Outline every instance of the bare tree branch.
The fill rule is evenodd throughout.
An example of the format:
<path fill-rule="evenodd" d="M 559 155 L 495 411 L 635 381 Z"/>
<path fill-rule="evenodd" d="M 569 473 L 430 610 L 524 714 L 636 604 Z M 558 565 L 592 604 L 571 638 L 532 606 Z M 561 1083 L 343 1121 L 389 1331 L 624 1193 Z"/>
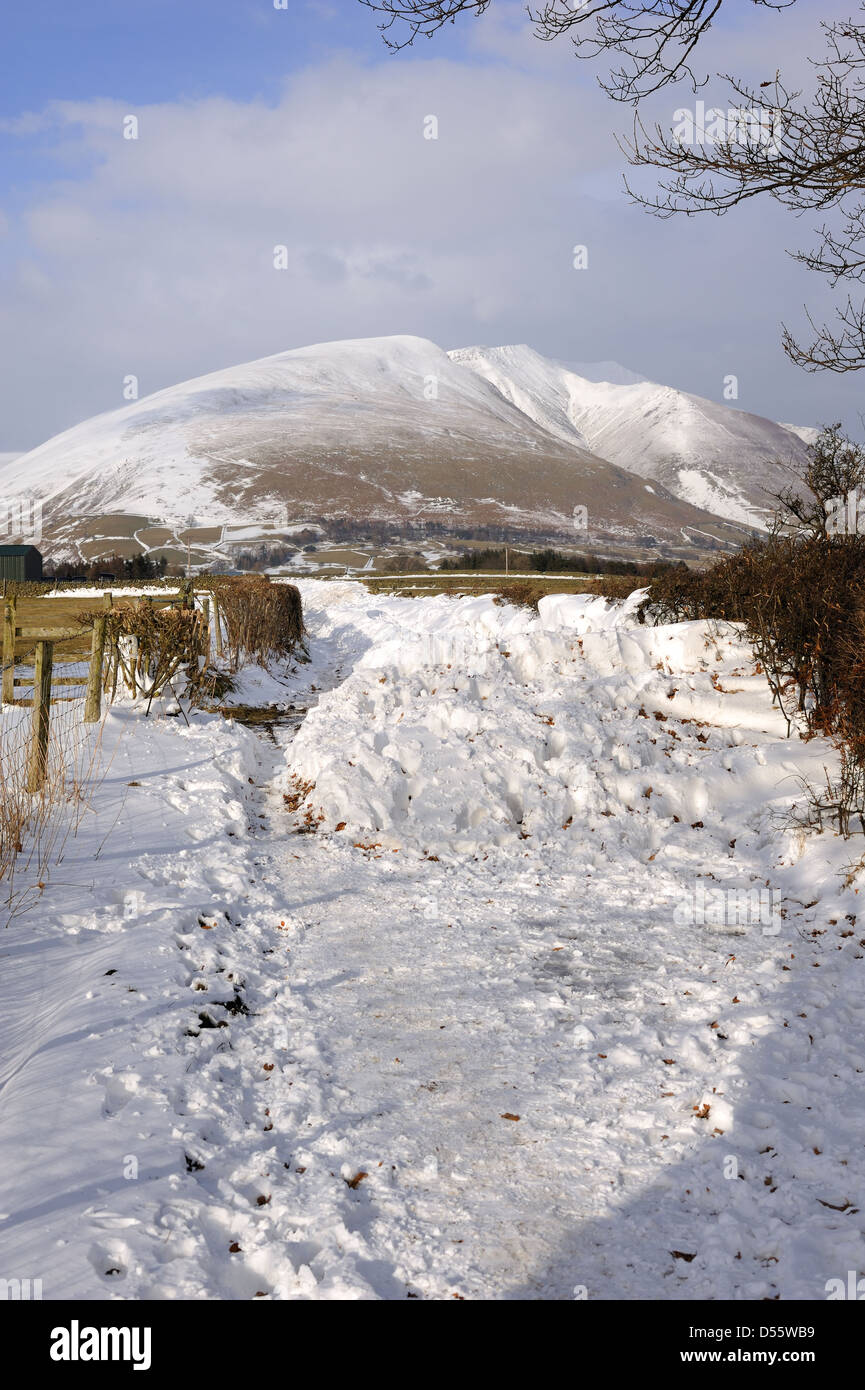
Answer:
<path fill-rule="evenodd" d="M 633 103 L 671 83 L 686 78 L 695 89 L 706 82 L 708 75 L 698 79 L 690 66 L 690 58 L 721 10 L 724 0 L 544 0 L 537 5 L 527 4 L 526 10 L 538 39 L 548 42 L 568 36 L 578 57 L 593 59 L 608 53 L 626 61 L 600 82 L 602 87 L 613 99 Z M 493 0 L 361 0 L 362 5 L 386 17 L 379 25 L 387 46 L 396 51 L 413 45 L 418 36 L 428 38 L 463 14 L 483 15 Z M 775 10 L 789 9 L 797 0 L 749 0 L 756 7 Z"/>
<path fill-rule="evenodd" d="M 720 76 L 731 92 L 727 110 L 677 110 L 672 128 L 645 127 L 638 112 L 641 100 L 669 84 L 688 79 L 694 91 L 708 79 L 696 77 L 691 65 L 697 49 L 721 11 L 724 0 L 539 0 L 527 9 L 537 37 L 545 42 L 568 36 L 578 57 L 597 60 L 610 56 L 620 63 L 598 81 L 611 98 L 635 105 L 633 134 L 618 141 L 630 166 L 661 172 L 650 197 L 624 184 L 633 201 L 660 218 L 708 213 L 720 216 L 741 204 L 766 195 L 798 215 L 814 211 L 826 214 L 814 246 L 789 253 L 810 270 L 826 276 L 832 288 L 865 280 L 865 21 L 819 21 L 827 51 L 820 60 L 810 59 L 816 79 L 811 97 L 787 89 L 779 73 L 756 89 L 728 74 Z M 865 368 L 865 302 L 858 304 L 849 296 L 836 308 L 833 324 L 817 325 L 806 310 L 812 340 L 802 345 L 785 326 L 781 342 L 790 359 L 808 371 L 827 370 L 841 373 Z M 402 48 L 421 35 L 429 37 L 462 14 L 483 15 L 493 0 L 360 0 L 386 18 L 380 26 L 390 47 Z M 750 0 L 756 7 L 787 10 L 797 0 Z M 402 39 L 388 37 L 390 29 L 404 24 Z"/>
<path fill-rule="evenodd" d="M 756 90 L 727 75 L 723 78 L 732 92 L 729 109 L 704 111 L 699 125 L 690 111 L 677 110 L 671 130 L 656 125 L 649 132 L 636 114 L 632 138 L 618 141 L 631 166 L 662 171 L 652 196 L 635 191 L 626 178 L 625 185 L 633 201 L 658 217 L 706 212 L 718 215 L 765 194 L 797 214 L 820 210 L 834 215 L 819 228 L 816 247 L 791 252 L 794 259 L 826 277 L 834 289 L 841 281 L 865 281 L 865 34 L 865 26 L 846 23 L 822 23 L 827 43 L 827 57 L 813 62 L 816 78 L 814 97 L 804 102 L 800 91 L 788 92 L 779 75 Z M 865 303 L 857 306 L 850 297 L 836 309 L 835 324 L 818 326 L 805 310 L 814 337 L 803 346 L 785 326 L 781 345 L 791 360 L 808 371 L 828 370 L 841 373 L 865 368 Z"/>

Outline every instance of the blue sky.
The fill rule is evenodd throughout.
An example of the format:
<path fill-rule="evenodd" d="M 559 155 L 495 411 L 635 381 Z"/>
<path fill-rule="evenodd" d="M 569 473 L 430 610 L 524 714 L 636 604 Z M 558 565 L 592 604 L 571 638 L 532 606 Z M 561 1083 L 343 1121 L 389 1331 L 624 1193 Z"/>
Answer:
<path fill-rule="evenodd" d="M 275 11 L 270 0 L 142 0 L 132 4 L 109 0 L 7 0 L 2 17 L 3 53 L 0 116 L 15 116 L 58 99 L 83 100 L 99 97 L 146 103 L 176 99 L 192 100 L 218 94 L 240 99 L 276 100 L 288 74 L 317 63 L 341 48 L 374 62 L 383 57 L 376 16 L 353 0 L 288 0 L 288 9 Z M 473 22 L 469 17 L 460 26 L 444 30 L 435 38 L 436 55 L 449 56 L 463 48 L 462 38 Z M 431 54 L 431 45 L 423 42 L 394 61 L 411 63 Z M 472 62 L 483 63 L 483 54 L 474 53 Z"/>
<path fill-rule="evenodd" d="M 275 11 L 271 0 L 143 0 L 129 5 L 112 0 L 8 0 L 0 19 L 3 59 L 0 68 L 0 118 L 14 118 L 58 100 L 114 99 L 131 106 L 176 100 L 192 101 L 216 95 L 275 102 L 289 75 L 328 56 L 335 48 L 345 47 L 372 60 L 381 58 L 381 41 L 372 16 L 353 0 L 289 1 L 289 10 Z M 0 149 L 0 187 L 20 189 L 62 171 L 49 161 L 33 159 L 33 145 L 4 142 Z"/>
<path fill-rule="evenodd" d="M 785 247 L 810 240 L 810 230 L 766 203 L 721 220 L 657 223 L 629 205 L 621 190 L 622 161 L 613 137 L 630 119 L 597 91 L 594 70 L 573 60 L 566 45 L 539 44 L 528 32 L 522 4 L 505 0 L 393 58 L 384 50 L 373 15 L 354 0 L 291 0 L 284 12 L 266 0 L 150 0 L 134 5 L 98 0 L 7 0 L 0 23 L 0 450 L 25 448 L 92 414 L 122 405 L 118 386 L 130 371 L 140 377 L 142 394 L 221 366 L 320 340 L 413 332 L 449 346 L 522 341 L 565 361 L 617 360 L 645 375 L 718 400 L 726 375 L 739 376 L 739 407 L 805 424 L 839 418 L 855 428 L 861 393 L 852 379 L 805 376 L 785 361 L 778 344 L 781 319 L 798 327 L 805 300 L 820 316 L 828 305 L 823 287 L 785 255 Z M 805 54 L 818 48 L 815 18 L 847 0 L 804 0 L 788 15 L 761 14 L 738 0 L 705 65 L 765 77 L 780 64 L 799 77 Z M 680 87 L 655 108 L 662 121 L 693 96 Z M 289 246 L 291 274 L 274 279 L 271 248 Z M 571 247 L 589 244 L 589 273 L 573 274 Z M 140 140 L 123 142 L 120 125 L 128 112 L 140 119 Z M 440 140 L 423 141 L 422 121 L 431 111 L 441 118 Z"/>
<path fill-rule="evenodd" d="M 219 93 L 242 98 L 275 96 L 287 72 L 317 59 L 337 42 L 373 53 L 378 43 L 370 17 L 355 3 L 307 4 L 302 0 L 291 0 L 291 9 L 275 13 L 266 0 L 146 0 L 137 4 L 119 4 L 112 0 L 42 0 L 37 4 L 10 4 L 3 9 L 4 49 L 7 55 L 0 109 L 11 115 L 58 98 L 112 97 L 146 102 L 180 97 L 193 98 Z"/>

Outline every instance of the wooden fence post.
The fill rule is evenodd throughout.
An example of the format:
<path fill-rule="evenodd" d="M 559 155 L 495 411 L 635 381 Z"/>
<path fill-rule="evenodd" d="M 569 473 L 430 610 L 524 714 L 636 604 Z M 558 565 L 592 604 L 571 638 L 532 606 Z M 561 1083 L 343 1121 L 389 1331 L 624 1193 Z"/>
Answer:
<path fill-rule="evenodd" d="M 202 640 L 203 654 L 205 658 L 205 665 L 209 664 L 211 648 L 211 636 L 210 599 L 206 594 L 201 596 L 202 628 Z"/>
<path fill-rule="evenodd" d="M 212 601 L 213 623 L 215 634 L 216 654 L 220 659 L 223 655 L 223 640 L 221 622 L 221 612 L 215 591 L 212 596 Z"/>
<path fill-rule="evenodd" d="M 51 690 L 53 659 L 53 641 L 39 640 L 36 645 L 32 723 L 32 739 L 27 786 L 27 790 L 32 793 L 39 791 L 44 784 L 47 768 Z"/>
<path fill-rule="evenodd" d="M 138 696 L 137 671 L 140 649 L 138 635 L 132 634 L 128 640 L 128 654 L 131 684 L 129 687 L 133 699 Z"/>
<path fill-rule="evenodd" d="M 14 702 L 14 680 L 15 668 L 14 657 L 16 610 L 15 598 L 5 600 L 3 635 L 2 703 L 5 704 Z"/>
<path fill-rule="evenodd" d="M 84 715 L 84 722 L 98 722 L 101 715 L 101 699 L 104 653 L 107 617 L 103 615 L 96 618 L 94 622 Z"/>

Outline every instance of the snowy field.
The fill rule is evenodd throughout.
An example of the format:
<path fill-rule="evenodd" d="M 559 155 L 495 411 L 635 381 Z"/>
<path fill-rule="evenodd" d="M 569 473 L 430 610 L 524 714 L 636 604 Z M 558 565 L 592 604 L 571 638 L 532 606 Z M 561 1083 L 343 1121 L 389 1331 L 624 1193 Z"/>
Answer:
<path fill-rule="evenodd" d="M 149 718 L 122 704 L 107 715 L 93 800 L 33 911 L 14 919 L 0 939 L 0 1268 L 7 1277 L 42 1278 L 45 1299 L 826 1299 L 826 1282 L 863 1269 L 865 1151 L 859 1094 L 865 1061 L 864 924 L 856 926 L 861 841 L 803 829 L 803 779 L 822 780 L 835 755 L 825 742 L 792 740 L 735 628 L 697 623 L 642 628 L 628 604 L 552 595 L 536 614 L 482 598 L 379 597 L 356 584 L 301 581 L 312 662 L 259 681 L 259 697 L 311 709 L 296 735 L 288 723 L 270 737 L 208 715 Z"/>

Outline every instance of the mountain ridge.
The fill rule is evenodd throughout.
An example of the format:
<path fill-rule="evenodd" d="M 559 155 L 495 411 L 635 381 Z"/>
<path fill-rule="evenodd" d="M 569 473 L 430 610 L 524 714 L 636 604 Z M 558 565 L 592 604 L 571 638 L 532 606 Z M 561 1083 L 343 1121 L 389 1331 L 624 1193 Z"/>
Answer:
<path fill-rule="evenodd" d="M 653 459 L 619 462 L 628 453 L 623 393 L 661 392 L 661 404 L 700 400 L 648 382 L 616 364 L 595 364 L 594 371 L 616 371 L 621 381 L 593 383 L 527 347 L 444 350 L 426 338 L 397 335 L 312 344 L 192 378 L 74 426 L 20 457 L 0 461 L 0 488 L 43 500 L 46 532 L 55 548 L 87 534 L 88 518 L 136 517 L 145 525 L 272 523 L 275 514 L 385 522 L 399 528 L 431 522 L 547 535 L 582 544 L 706 547 L 741 542 L 746 514 L 725 516 L 685 496 L 677 473 L 672 487 L 652 470 Z M 756 419 L 763 437 L 775 431 L 803 451 L 804 441 L 772 422 Z M 613 458 L 601 452 L 599 442 L 611 442 Z M 588 535 L 575 519 L 588 512 Z"/>
<path fill-rule="evenodd" d="M 763 525 L 771 512 L 774 496 L 806 464 L 806 445 L 814 440 L 809 427 L 792 427 L 639 377 L 616 364 L 609 364 L 627 380 L 612 382 L 581 377 L 566 364 L 544 357 L 526 344 L 507 347 L 456 349 L 450 356 L 486 379 L 540 424 L 563 439 L 567 438 L 654 483 L 661 483 L 682 500 L 744 525 Z"/>

